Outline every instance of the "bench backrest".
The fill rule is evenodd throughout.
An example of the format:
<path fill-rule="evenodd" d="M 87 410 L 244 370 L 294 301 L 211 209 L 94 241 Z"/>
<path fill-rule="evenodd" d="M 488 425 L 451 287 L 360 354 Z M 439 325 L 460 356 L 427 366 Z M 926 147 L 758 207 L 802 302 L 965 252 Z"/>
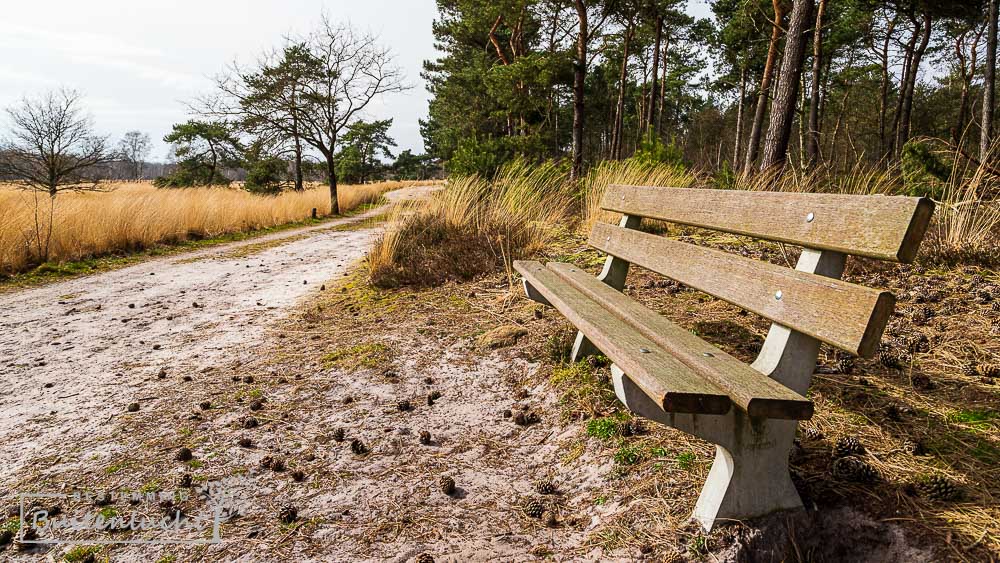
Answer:
<path fill-rule="evenodd" d="M 627 216 L 648 218 L 798 245 L 806 248 L 892 261 L 909 262 L 914 259 L 935 207 L 928 198 L 744 191 L 611 185 L 606 192 L 601 207 Z M 600 222 L 594 226 L 589 242 L 592 246 L 615 257 L 656 272 L 834 346 L 867 357 L 873 355 L 896 301 L 890 293 L 851 283 Z"/>

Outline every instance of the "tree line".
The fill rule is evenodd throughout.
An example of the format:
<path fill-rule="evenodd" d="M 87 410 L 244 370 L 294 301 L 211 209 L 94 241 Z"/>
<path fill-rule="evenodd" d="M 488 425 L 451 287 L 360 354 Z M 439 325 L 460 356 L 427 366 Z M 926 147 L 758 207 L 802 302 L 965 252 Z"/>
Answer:
<path fill-rule="evenodd" d="M 995 0 L 948 1 L 914 0 L 717 0 L 710 2 L 713 19 L 690 17 L 684 0 L 439 0 L 433 31 L 441 57 L 424 63 L 424 76 L 433 95 L 427 119 L 420 123 L 426 148 L 453 172 L 489 174 L 509 158 L 564 159 L 575 176 L 589 163 L 639 154 L 707 170 L 758 171 L 784 168 L 849 170 L 859 165 L 888 166 L 921 151 L 914 139 L 928 137 L 975 162 L 987 159 L 994 139 L 997 6 Z"/>
<path fill-rule="evenodd" d="M 143 178 L 155 167 L 163 170 L 154 183 L 160 187 L 228 185 L 234 178 L 242 179 L 247 190 L 273 194 L 287 188 L 303 191 L 306 178 L 326 180 L 329 187 L 332 212 L 338 214 L 337 181 L 364 182 L 390 174 L 403 179 L 422 179 L 434 174 L 435 163 L 427 156 L 405 151 L 394 155 L 395 142 L 388 133 L 393 120 L 367 120 L 373 102 L 384 95 L 409 89 L 389 49 L 381 45 L 377 37 L 333 22 L 324 16 L 315 30 L 303 36 L 286 38 L 282 46 L 264 54 L 251 65 L 232 64 L 215 79 L 215 89 L 188 104 L 193 119 L 175 125 L 163 140 L 171 145 L 168 167 L 152 166 L 146 162 L 152 145 L 150 135 L 137 131 L 127 132 L 117 145 L 95 132 L 93 120 L 85 113 L 79 92 L 65 89 L 26 99 L 8 109 L 11 134 L 0 143 L 0 177 L 55 196 L 59 191 L 96 189 L 100 181 L 114 177 Z"/>

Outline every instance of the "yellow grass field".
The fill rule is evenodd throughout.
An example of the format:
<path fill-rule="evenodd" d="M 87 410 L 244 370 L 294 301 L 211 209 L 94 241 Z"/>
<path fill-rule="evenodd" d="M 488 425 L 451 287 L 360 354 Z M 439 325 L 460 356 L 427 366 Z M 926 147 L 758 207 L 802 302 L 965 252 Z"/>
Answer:
<path fill-rule="evenodd" d="M 62 262 L 109 254 L 140 250 L 154 245 L 206 238 L 276 226 L 308 219 L 314 207 L 322 217 L 329 214 L 329 191 L 325 185 L 311 185 L 303 192 L 288 191 L 277 196 L 255 195 L 235 187 L 221 188 L 156 189 L 149 183 L 110 183 L 103 186 L 101 192 L 59 193 L 50 209 L 50 198 L 45 194 L 26 191 L 10 185 L 0 185 L 0 275 L 22 272 L 43 261 Z M 428 183 L 412 181 L 339 186 L 339 201 L 342 212 L 347 212 L 367 203 L 376 202 L 385 192 L 407 186 Z"/>

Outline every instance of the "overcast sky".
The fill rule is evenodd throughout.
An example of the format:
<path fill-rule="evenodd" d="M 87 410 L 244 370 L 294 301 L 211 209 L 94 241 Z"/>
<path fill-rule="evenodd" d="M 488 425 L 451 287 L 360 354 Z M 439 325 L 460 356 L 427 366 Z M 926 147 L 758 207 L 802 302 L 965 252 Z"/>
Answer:
<path fill-rule="evenodd" d="M 392 133 L 400 148 L 424 152 L 417 121 L 426 115 L 428 94 L 419 75 L 423 60 L 436 57 L 430 26 L 437 13 L 434 0 L 124 0 L 5 0 L 0 26 L 0 106 L 5 107 L 25 96 L 64 86 L 80 90 L 99 130 L 117 139 L 126 131 L 136 129 L 150 133 L 155 142 L 152 160 L 163 160 L 168 150 L 162 139 L 174 123 L 187 120 L 185 102 L 211 89 L 211 78 L 233 60 L 252 61 L 260 52 L 280 44 L 282 36 L 310 30 L 324 9 L 335 20 L 351 22 L 355 27 L 379 34 L 394 51 L 413 88 L 408 93 L 389 96 L 372 108 L 371 117 L 394 119 Z M 704 2 L 694 0 L 692 12 L 706 16 Z"/>

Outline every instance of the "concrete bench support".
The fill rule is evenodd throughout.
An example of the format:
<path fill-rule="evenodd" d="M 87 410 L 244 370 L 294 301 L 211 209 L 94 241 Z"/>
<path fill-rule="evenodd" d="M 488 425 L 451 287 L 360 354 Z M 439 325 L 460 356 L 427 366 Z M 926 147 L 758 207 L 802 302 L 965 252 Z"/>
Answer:
<path fill-rule="evenodd" d="M 790 478 L 788 459 L 798 425 L 796 420 L 754 419 L 738 408 L 724 415 L 666 413 L 657 405 L 616 366 L 611 367 L 617 398 L 636 414 L 716 444 L 716 456 L 692 516 L 709 532 L 718 521 L 743 520 L 782 510 L 801 508 L 802 502 Z M 774 323 L 753 367 L 793 390 L 804 394 L 808 388 L 815 368 L 820 343 L 816 339 Z M 843 274 L 844 254 L 807 250 L 803 251 L 796 269 L 838 279 Z"/>

